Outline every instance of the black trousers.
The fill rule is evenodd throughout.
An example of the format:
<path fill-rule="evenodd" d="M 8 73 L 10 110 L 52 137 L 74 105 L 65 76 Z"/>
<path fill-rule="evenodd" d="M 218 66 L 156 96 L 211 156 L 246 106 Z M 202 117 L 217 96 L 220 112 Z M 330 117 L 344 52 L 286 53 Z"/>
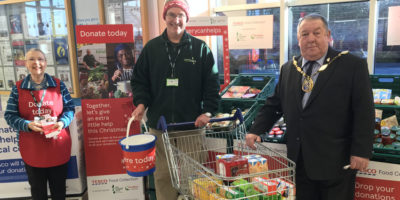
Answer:
<path fill-rule="evenodd" d="M 31 194 L 33 200 L 48 200 L 47 189 L 47 181 L 49 184 L 50 192 L 52 200 L 65 200 L 66 192 L 67 165 L 66 163 L 62 165 L 53 167 L 45 168 L 32 167 L 25 163 L 25 166 L 28 177 L 28 180 L 31 187 Z"/>
<path fill-rule="evenodd" d="M 344 176 L 338 177 L 336 179 L 328 180 L 312 180 L 308 177 L 304 167 L 303 159 L 300 152 L 300 155 L 296 164 L 296 200 L 354 200 L 355 181 L 356 175 L 357 170 L 347 170 Z"/>

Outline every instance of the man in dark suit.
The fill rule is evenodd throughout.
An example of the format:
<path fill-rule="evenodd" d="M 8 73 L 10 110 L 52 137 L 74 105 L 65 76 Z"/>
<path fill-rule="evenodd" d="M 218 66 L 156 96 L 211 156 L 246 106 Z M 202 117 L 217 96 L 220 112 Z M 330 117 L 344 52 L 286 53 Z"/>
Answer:
<path fill-rule="evenodd" d="M 374 121 L 374 110 L 373 99 L 366 61 L 345 52 L 338 52 L 329 47 L 331 37 L 327 22 L 323 16 L 316 14 L 309 14 L 299 21 L 297 36 L 301 52 L 301 56 L 293 58 L 282 66 L 279 81 L 275 89 L 274 95 L 267 99 L 264 105 L 259 112 L 252 127 L 246 136 L 246 144 L 252 148 L 256 148 L 253 143 L 261 141 L 259 135 L 269 130 L 279 118 L 283 115 L 287 125 L 286 133 L 288 158 L 296 162 L 296 190 L 297 200 L 353 200 L 354 194 L 356 171 L 366 169 L 372 152 Z M 345 165 L 350 165 L 349 169 L 344 169 Z"/>

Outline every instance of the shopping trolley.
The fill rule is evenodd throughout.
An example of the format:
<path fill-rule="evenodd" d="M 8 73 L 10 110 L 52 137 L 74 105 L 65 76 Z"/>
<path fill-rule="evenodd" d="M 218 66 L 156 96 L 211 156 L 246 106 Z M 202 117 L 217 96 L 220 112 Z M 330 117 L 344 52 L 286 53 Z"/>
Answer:
<path fill-rule="evenodd" d="M 230 125 L 226 127 L 211 128 L 207 127 L 201 131 L 189 133 L 181 131 L 175 131 L 168 133 L 167 129 L 181 126 L 194 125 L 194 122 L 189 122 L 166 124 L 165 117 L 160 117 L 158 124 L 158 128 L 163 130 L 163 141 L 166 152 L 171 179 L 173 186 L 187 199 L 197 199 L 201 200 L 218 199 L 245 199 L 254 200 L 258 199 L 273 200 L 295 200 L 295 163 L 284 156 L 261 144 L 256 144 L 256 150 L 252 150 L 245 145 L 245 138 L 246 130 L 240 109 L 237 109 L 236 113 L 231 117 L 215 119 L 217 118 L 210 119 L 210 123 L 226 121 L 230 121 Z"/>

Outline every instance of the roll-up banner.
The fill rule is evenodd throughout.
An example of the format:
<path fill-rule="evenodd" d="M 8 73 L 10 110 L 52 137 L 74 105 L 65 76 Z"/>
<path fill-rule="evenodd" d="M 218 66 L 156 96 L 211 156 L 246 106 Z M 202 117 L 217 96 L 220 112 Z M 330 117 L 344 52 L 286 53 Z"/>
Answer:
<path fill-rule="evenodd" d="M 129 176 L 124 167 L 121 147 L 117 142 L 126 136 L 127 125 L 134 108 L 132 100 L 133 95 L 130 86 L 130 81 L 132 74 L 135 60 L 134 55 L 134 45 L 133 26 L 130 24 L 119 24 L 117 25 L 80 25 L 76 26 L 76 33 L 79 81 L 81 94 L 85 155 L 88 190 L 88 195 L 89 199 L 98 200 L 137 200 L 144 199 L 143 179 Z M 140 133 L 140 123 L 133 122 L 130 128 L 130 134 L 136 134 Z"/>

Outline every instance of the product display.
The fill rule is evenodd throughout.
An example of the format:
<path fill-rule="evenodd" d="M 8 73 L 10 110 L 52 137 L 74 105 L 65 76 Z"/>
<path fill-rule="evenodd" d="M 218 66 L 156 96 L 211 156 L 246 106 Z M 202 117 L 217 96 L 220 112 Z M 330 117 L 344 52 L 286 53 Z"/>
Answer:
<path fill-rule="evenodd" d="M 215 128 L 220 128 L 229 127 L 233 125 L 233 121 L 222 121 L 220 122 L 214 122 L 207 125 L 208 127 Z M 217 113 L 215 117 L 213 118 L 221 118 L 232 117 L 236 111 L 236 109 L 234 109 L 230 112 L 232 113 Z M 245 109 L 243 110 L 242 111 L 242 116 L 246 116 L 250 109 Z M 240 122 L 236 122 L 237 125 Z"/>
<path fill-rule="evenodd" d="M 400 134 L 400 126 L 398 126 L 398 123 L 396 115 L 391 116 L 381 121 L 379 121 L 380 116 L 381 117 L 382 113 L 380 110 L 376 109 L 376 119 L 377 119 L 375 124 L 374 139 L 375 139 L 374 148 L 393 149 L 399 149 L 400 151 L 400 148 L 398 144 L 392 145 L 392 143 L 396 142 L 398 137 L 397 135 L 398 131 Z"/>
<path fill-rule="evenodd" d="M 274 126 L 270 131 L 263 135 L 261 135 L 262 140 L 266 142 L 281 143 L 285 143 L 285 140 L 286 124 L 283 119 L 282 117 Z"/>
<path fill-rule="evenodd" d="M 223 98 L 253 98 L 257 96 L 257 94 L 259 94 L 261 90 L 260 90 L 256 88 L 252 88 L 249 86 L 231 86 L 228 90 L 222 97 Z"/>
<path fill-rule="evenodd" d="M 390 89 L 373 89 L 373 92 L 374 100 L 386 100 L 391 98 L 392 90 Z"/>
<path fill-rule="evenodd" d="M 373 90 L 372 91 L 374 96 L 375 110 L 375 129 L 374 133 L 373 156 L 371 160 L 380 162 L 400 164 L 400 147 L 397 138 L 398 137 L 397 133 L 399 126 L 398 120 L 400 116 L 400 77 L 397 75 L 370 75 L 370 78 Z"/>
<path fill-rule="evenodd" d="M 266 98 L 272 94 L 274 90 L 274 82 L 275 76 L 271 74 L 240 74 L 230 82 L 228 86 L 223 89 L 220 94 L 223 99 L 238 99 L 236 100 L 245 99 L 249 99 L 249 98 L 264 102 Z"/>

